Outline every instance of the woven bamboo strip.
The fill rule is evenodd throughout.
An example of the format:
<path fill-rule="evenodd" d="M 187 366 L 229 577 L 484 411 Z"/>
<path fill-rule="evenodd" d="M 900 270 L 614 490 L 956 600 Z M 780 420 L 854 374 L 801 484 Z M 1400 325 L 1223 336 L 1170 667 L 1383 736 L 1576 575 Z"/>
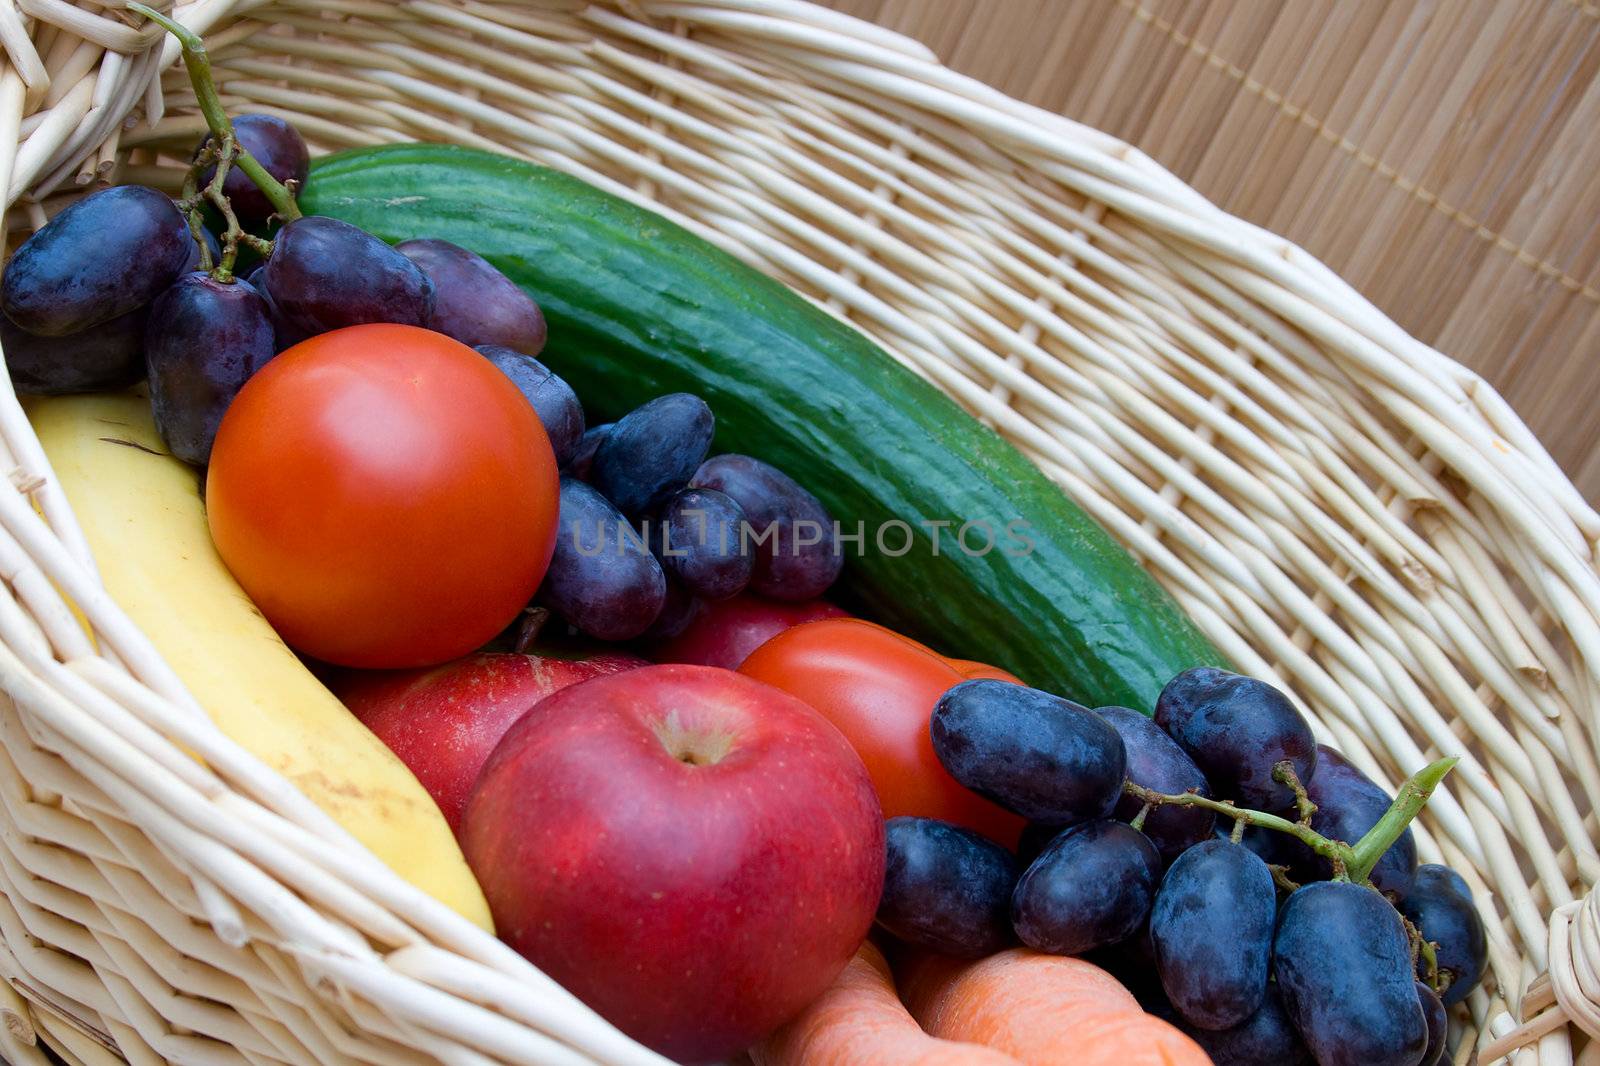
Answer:
<path fill-rule="evenodd" d="M 1297 241 L 1348 279 L 1415 336 L 1459 358 L 1506 393 L 1590 499 L 1600 497 L 1600 431 L 1583 404 L 1600 327 L 1600 192 L 1591 178 L 1600 160 L 1600 22 L 1592 5 L 1564 0 L 1518 0 L 1427 8 L 1404 2 L 1256 4 L 1227 0 L 1104 0 L 1047 6 L 1016 0 L 977 5 L 959 0 L 825 0 L 829 5 L 924 40 L 954 69 L 1134 143 L 1223 207 Z"/>

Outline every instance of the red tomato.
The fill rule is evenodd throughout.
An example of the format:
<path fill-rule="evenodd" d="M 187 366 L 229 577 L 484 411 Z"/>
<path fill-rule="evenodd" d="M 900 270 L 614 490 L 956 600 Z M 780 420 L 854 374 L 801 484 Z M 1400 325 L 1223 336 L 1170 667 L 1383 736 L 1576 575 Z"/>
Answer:
<path fill-rule="evenodd" d="M 1020 685 L 1025 684 L 1020 678 L 1004 669 L 976 661 L 941 655 L 925 645 L 901 634 L 895 634 L 909 643 L 913 643 L 939 658 L 968 680 L 983 679 L 999 680 Z M 878 623 L 861 620 L 866 624 L 873 625 L 888 632 L 895 632 Z"/>
<path fill-rule="evenodd" d="M 878 792 L 885 816 L 914 815 L 942 819 L 974 829 L 1009 847 L 1015 844 L 1024 820 L 959 785 L 938 760 L 932 746 L 928 720 L 940 695 L 968 678 L 950 662 L 919 643 L 873 623 L 853 618 L 833 618 L 802 624 L 774 636 L 748 655 L 739 672 L 793 694 L 820 712 L 844 733 L 864 762 Z"/>
<path fill-rule="evenodd" d="M 210 530 L 222 559 L 287 643 L 314 658 L 354 667 L 400 668 L 437 664 L 477 649 L 512 621 L 536 591 L 552 556 L 558 516 L 558 473 L 548 437 L 531 405 L 505 375 L 471 348 L 433 331 L 410 326 L 377 324 L 350 327 L 312 338 L 277 356 L 246 384 L 226 413 L 215 441 L 206 487 Z"/>
<path fill-rule="evenodd" d="M 971 660 L 944 657 L 942 658 L 967 679 L 984 679 L 999 680 L 1017 684 L 1024 684 L 1019 677 L 1000 668 Z"/>

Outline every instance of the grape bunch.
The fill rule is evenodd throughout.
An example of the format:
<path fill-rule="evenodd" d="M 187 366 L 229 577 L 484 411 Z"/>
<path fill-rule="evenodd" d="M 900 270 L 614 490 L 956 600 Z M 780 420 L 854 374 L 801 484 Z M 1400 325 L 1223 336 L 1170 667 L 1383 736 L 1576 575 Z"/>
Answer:
<path fill-rule="evenodd" d="M 0 281 L 0 337 L 13 382 L 21 393 L 58 394 L 124 388 L 146 378 L 158 427 L 173 454 L 191 463 L 205 464 L 222 414 L 244 382 L 281 349 L 274 325 L 272 298 L 259 284 L 236 277 L 232 270 L 242 251 L 268 247 L 266 241 L 245 232 L 244 225 L 265 226 L 276 210 L 235 164 L 246 156 L 259 163 L 278 190 L 305 184 L 309 154 L 300 134 L 280 119 L 246 114 L 233 123 L 226 156 L 209 136 L 196 149 L 188 183 L 180 200 L 145 186 L 118 186 L 92 193 L 61 211 L 17 250 Z M 228 232 L 222 240 L 204 225 L 212 192 L 224 206 Z"/>
<path fill-rule="evenodd" d="M 1316 744 L 1307 722 L 1284 693 L 1263 682 L 1214 668 L 1181 673 L 1162 690 L 1153 719 L 1126 708 L 1091 709 L 1046 693 L 995 680 L 971 680 L 946 691 L 931 713 L 930 740 L 943 766 L 960 784 L 1031 820 L 1015 852 L 970 830 L 914 816 L 890 821 L 888 871 L 878 922 L 889 935 L 936 952 L 974 958 L 1017 942 L 1046 953 L 1086 955 L 1120 977 L 1149 1009 L 1189 1031 L 1219 1066 L 1433 1066 L 1444 1057 L 1447 1011 L 1480 983 L 1487 956 L 1485 929 L 1465 880 L 1445 866 L 1420 865 L 1409 823 L 1456 760 L 1441 760 L 1413 776 L 1398 803 L 1334 749 Z"/>
<path fill-rule="evenodd" d="M 749 456 L 728 453 L 708 457 L 716 423 L 710 408 L 698 396 L 678 393 L 654 398 L 612 423 L 585 430 L 579 409 L 562 478 L 560 526 L 555 551 L 539 601 L 581 634 L 603 640 L 668 640 L 685 630 L 703 603 L 725 600 L 748 590 L 779 601 L 811 601 L 832 586 L 843 567 L 832 518 L 815 496 L 775 467 Z"/>
<path fill-rule="evenodd" d="M 396 248 L 343 221 L 299 214 L 289 190 L 303 189 L 308 176 L 309 148 L 293 126 L 273 116 L 247 114 L 232 120 L 225 154 L 212 135 L 201 141 L 180 199 L 144 186 L 118 186 L 95 192 L 61 211 L 17 250 L 0 281 L 0 342 L 19 392 L 54 394 L 122 388 L 146 378 L 158 427 L 174 456 L 204 465 L 223 414 L 244 383 L 276 354 L 310 337 L 349 325 L 383 322 L 425 326 L 482 348 L 540 406 L 539 386 L 511 362 L 524 358 L 535 373 L 546 327 L 536 304 L 484 259 L 444 241 L 414 241 Z M 266 185 L 260 187 L 240 167 L 246 158 L 260 165 Z M 580 425 L 553 429 L 553 441 L 582 432 Z M 266 257 L 241 276 L 236 270 L 249 255 Z M 207 227 L 208 217 L 225 230 L 220 238 Z M 270 241 L 252 231 L 271 231 Z"/>
<path fill-rule="evenodd" d="M 210 132 L 196 147 L 179 197 L 151 188 L 125 185 L 95 192 L 60 212 L 17 250 L 0 281 L 0 343 L 18 392 L 52 394 L 119 389 L 147 380 L 155 422 L 172 455 L 195 465 L 207 465 L 223 414 L 249 379 L 276 355 L 322 334 L 370 323 L 430 328 L 474 349 L 516 385 L 538 415 L 561 471 L 557 546 L 536 602 L 582 635 L 608 641 L 669 639 L 684 630 L 705 602 L 726 600 L 748 590 L 773 599 L 805 602 L 825 592 L 842 570 L 833 522 L 817 498 L 782 472 L 751 456 L 709 454 L 716 421 L 702 398 L 680 393 L 657 397 L 613 422 L 588 428 L 582 403 L 570 385 L 540 361 L 549 328 L 537 303 L 489 261 L 466 249 L 432 237 L 393 245 L 343 220 L 301 214 L 295 196 L 309 181 L 310 149 L 293 125 L 267 114 L 227 116 L 206 71 L 203 43 L 158 13 L 141 10 L 179 37 Z"/>
<path fill-rule="evenodd" d="M 0 281 L 0 335 L 13 381 L 20 393 L 53 394 L 125 387 L 144 377 L 143 348 L 151 304 L 187 270 L 195 245 L 187 223 L 176 204 L 165 194 L 138 185 L 104 189 L 65 208 L 14 253 Z"/>

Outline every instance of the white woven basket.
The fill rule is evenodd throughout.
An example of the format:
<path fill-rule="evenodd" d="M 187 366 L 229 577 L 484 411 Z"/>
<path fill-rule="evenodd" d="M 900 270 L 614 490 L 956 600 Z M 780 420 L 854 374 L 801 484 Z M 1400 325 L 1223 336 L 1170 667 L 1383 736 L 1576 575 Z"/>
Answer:
<path fill-rule="evenodd" d="M 448 140 L 528 157 L 652 206 L 830 307 L 997 427 L 1140 556 L 1241 670 L 1282 681 L 1314 715 L 1320 734 L 1389 786 L 1439 753 L 1467 756 L 1422 823 L 1422 854 L 1465 869 L 1489 920 L 1492 968 L 1455 1061 L 1510 1055 L 1515 1064 L 1600 1064 L 1600 931 L 1595 834 L 1600 646 L 1599 519 L 1497 394 L 1473 374 L 1408 336 L 1302 250 L 1223 213 L 1131 147 L 944 70 L 919 44 L 794 0 L 548 4 L 443 0 L 199 0 L 176 6 L 180 20 L 207 34 L 228 106 L 286 115 L 322 150 L 387 141 Z M 277 777 L 220 735 L 106 594 L 10 386 L 0 389 L 0 428 L 11 485 L 0 494 L 0 839 L 0 1053 L 16 1066 L 41 1063 L 43 1042 L 79 1063 L 656 1063 L 501 945 L 399 880 Z M 172 45 L 106 0 L 17 0 L 0 5 L 0 169 L 13 233 L 35 229 L 66 195 L 103 180 L 170 184 L 201 129 Z M 101 640 L 94 651 L 61 596 L 81 606 Z"/>

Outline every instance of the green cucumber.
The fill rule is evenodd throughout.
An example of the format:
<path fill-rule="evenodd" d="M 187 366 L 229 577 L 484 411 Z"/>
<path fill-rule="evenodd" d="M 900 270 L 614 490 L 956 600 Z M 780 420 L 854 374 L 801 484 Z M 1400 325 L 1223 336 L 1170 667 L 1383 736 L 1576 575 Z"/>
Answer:
<path fill-rule="evenodd" d="M 1150 713 L 1163 684 L 1188 666 L 1224 664 L 1221 656 L 1138 563 L 1011 445 L 862 336 L 782 285 L 660 216 L 556 171 L 497 155 L 449 146 L 399 145 L 343 152 L 317 161 L 301 202 L 303 211 L 347 220 L 390 242 L 419 237 L 444 238 L 481 254 L 529 292 L 547 315 L 550 342 L 541 357 L 576 389 L 592 415 L 611 420 L 651 397 L 681 390 L 706 399 L 717 417 L 715 450 L 747 453 L 774 464 L 815 492 L 848 533 L 865 524 L 865 551 L 848 542 L 845 593 L 852 606 L 947 653 L 1002 666 L 1031 683 L 1094 706 L 1119 704 Z M 970 527 L 965 551 L 956 534 L 968 522 L 988 522 L 998 544 L 985 554 L 982 527 Z M 1005 532 L 1013 521 L 1025 523 L 1031 551 Z"/>

